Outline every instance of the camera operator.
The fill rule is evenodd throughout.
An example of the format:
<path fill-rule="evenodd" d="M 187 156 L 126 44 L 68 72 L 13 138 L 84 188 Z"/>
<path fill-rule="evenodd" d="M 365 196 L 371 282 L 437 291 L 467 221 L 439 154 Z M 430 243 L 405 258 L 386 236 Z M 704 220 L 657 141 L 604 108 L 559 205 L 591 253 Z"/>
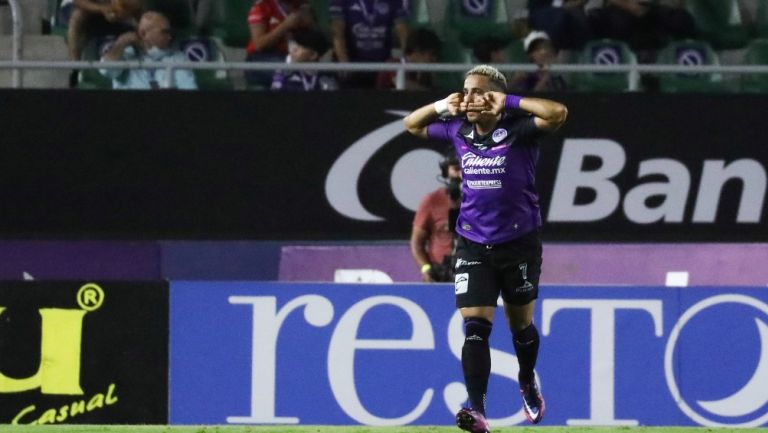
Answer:
<path fill-rule="evenodd" d="M 430 193 L 423 198 L 415 215 L 410 241 L 410 246 L 413 257 L 420 270 L 423 282 L 452 282 L 454 278 L 453 267 L 453 256 L 455 233 L 455 225 L 461 198 L 461 186 L 462 178 L 460 164 L 452 148 L 439 163 L 441 179 L 445 186 Z"/>

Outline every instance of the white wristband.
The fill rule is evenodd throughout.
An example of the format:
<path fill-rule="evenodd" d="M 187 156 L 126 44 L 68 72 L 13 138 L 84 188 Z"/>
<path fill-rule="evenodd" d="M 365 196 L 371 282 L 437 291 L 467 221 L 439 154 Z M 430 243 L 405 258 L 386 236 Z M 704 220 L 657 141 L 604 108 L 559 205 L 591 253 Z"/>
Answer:
<path fill-rule="evenodd" d="M 434 102 L 433 106 L 435 110 L 438 115 L 443 115 L 447 113 L 448 113 L 448 103 L 447 98 L 445 99 Z"/>

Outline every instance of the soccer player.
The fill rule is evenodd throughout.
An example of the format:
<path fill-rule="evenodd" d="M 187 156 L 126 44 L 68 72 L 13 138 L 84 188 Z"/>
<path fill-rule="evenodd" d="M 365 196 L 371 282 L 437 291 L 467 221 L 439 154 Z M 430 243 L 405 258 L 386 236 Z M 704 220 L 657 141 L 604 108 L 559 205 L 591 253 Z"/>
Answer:
<path fill-rule="evenodd" d="M 461 207 L 456 226 L 457 239 L 455 287 L 456 305 L 464 319 L 465 335 L 461 362 L 470 405 L 457 413 L 456 422 L 461 429 L 475 433 L 490 432 L 485 416 L 485 401 L 491 366 L 489 340 L 498 298 L 501 293 L 519 364 L 519 381 L 524 411 L 529 421 L 535 424 L 541 421 L 546 407 L 533 372 L 539 348 L 539 334 L 532 321 L 542 262 L 542 254 L 539 230 L 542 223 L 535 183 L 535 173 L 539 150 L 537 138 L 564 125 L 567 115 L 567 107 L 555 101 L 505 94 L 506 78 L 494 67 L 479 65 L 466 72 L 463 93 L 453 93 L 444 99 L 417 109 L 404 119 L 406 129 L 416 137 L 446 140 L 452 143 L 461 162 L 463 179 Z"/>

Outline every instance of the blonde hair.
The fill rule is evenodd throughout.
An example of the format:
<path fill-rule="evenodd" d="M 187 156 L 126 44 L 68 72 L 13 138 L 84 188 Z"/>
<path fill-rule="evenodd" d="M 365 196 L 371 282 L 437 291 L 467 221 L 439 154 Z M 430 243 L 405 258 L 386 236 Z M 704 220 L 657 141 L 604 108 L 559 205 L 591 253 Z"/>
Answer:
<path fill-rule="evenodd" d="M 497 86 L 503 91 L 506 91 L 507 87 L 507 80 L 505 76 L 496 68 L 492 66 L 486 65 L 477 65 L 465 73 L 465 78 L 471 75 L 479 75 L 488 77 L 491 82 L 492 83 Z"/>

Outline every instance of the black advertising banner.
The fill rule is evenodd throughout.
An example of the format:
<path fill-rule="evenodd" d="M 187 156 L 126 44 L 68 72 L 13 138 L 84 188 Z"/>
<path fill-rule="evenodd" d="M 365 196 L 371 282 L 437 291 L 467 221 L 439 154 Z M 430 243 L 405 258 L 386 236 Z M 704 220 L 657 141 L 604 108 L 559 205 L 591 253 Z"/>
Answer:
<path fill-rule="evenodd" d="M 143 283 L 109 282 L 1 282 L 0 287 L 0 423 L 13 424 L 161 424 L 168 422 L 168 284 L 164 282 Z"/>
<path fill-rule="evenodd" d="M 15 238 L 345 240 L 408 239 L 414 211 L 422 195 L 440 185 L 436 180 L 443 143 L 416 139 L 405 133 L 401 119 L 407 112 L 446 95 L 432 93 L 382 92 L 278 93 L 262 92 L 158 92 L 150 95 L 140 92 L 0 91 L 0 128 L 2 132 L 0 188 L 0 237 Z M 564 128 L 543 140 L 538 179 L 546 241 L 768 241 L 768 221 L 765 214 L 767 148 L 765 144 L 768 98 L 757 95 L 563 94 L 546 96 L 567 103 L 570 115 Z"/>

